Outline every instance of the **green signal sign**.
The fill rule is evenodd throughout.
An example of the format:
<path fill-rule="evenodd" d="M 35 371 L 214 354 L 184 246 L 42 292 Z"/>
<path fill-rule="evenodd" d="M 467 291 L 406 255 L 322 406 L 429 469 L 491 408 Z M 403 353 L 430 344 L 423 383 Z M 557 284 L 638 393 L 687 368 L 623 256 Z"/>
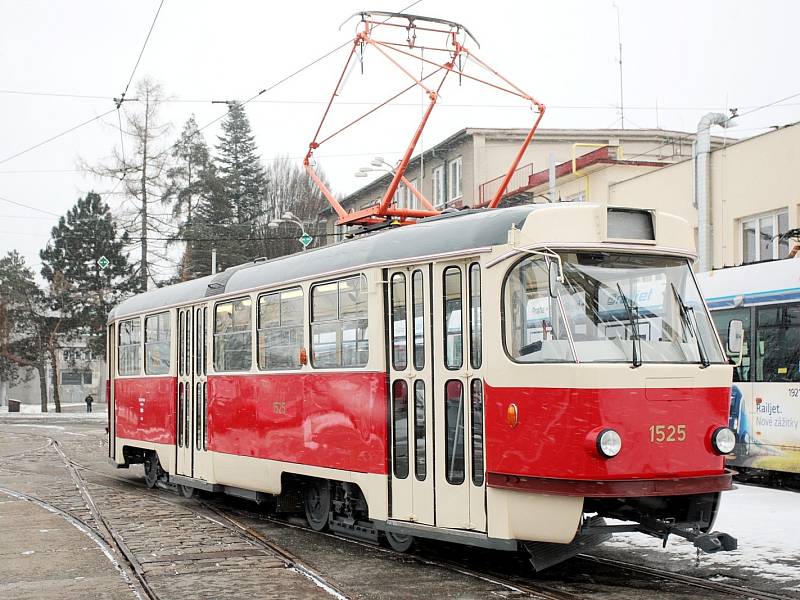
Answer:
<path fill-rule="evenodd" d="M 101 256 L 97 261 L 98 266 L 102 269 L 106 268 L 110 265 L 110 261 L 105 256 Z"/>
<path fill-rule="evenodd" d="M 313 237 L 306 233 L 304 233 L 298 240 L 303 246 L 305 248 L 309 246 L 313 241 Z"/>

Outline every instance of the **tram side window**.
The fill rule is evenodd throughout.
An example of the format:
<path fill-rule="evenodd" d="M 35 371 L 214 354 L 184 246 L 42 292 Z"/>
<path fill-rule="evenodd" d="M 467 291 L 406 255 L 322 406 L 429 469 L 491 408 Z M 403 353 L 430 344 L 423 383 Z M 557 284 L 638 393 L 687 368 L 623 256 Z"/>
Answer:
<path fill-rule="evenodd" d="M 412 274 L 413 322 L 414 368 L 421 371 L 425 365 L 425 322 L 424 299 L 424 284 L 422 271 L 417 270 Z"/>
<path fill-rule="evenodd" d="M 156 315 L 148 316 L 145 320 L 145 373 L 154 375 L 159 374 L 167 374 L 170 370 L 170 315 L 167 311 Z"/>
<path fill-rule="evenodd" d="M 462 278 L 461 269 L 457 267 L 448 267 L 444 272 L 444 295 L 445 367 L 451 370 L 460 368 L 463 363 L 462 291 L 461 284 Z"/>
<path fill-rule="evenodd" d="M 454 485 L 461 485 L 465 479 L 464 405 L 463 383 L 459 380 L 448 380 L 445 385 L 445 428 L 446 434 L 445 463 L 445 474 L 447 482 Z"/>
<path fill-rule="evenodd" d="M 408 427 L 408 386 L 406 381 L 402 379 L 397 379 L 392 386 L 393 410 L 393 468 L 394 476 L 399 479 L 405 479 L 409 472 L 409 450 Z"/>
<path fill-rule="evenodd" d="M 311 293 L 312 309 L 311 325 L 312 339 L 312 365 L 317 368 L 356 367 L 366 366 L 369 355 L 367 297 L 367 284 L 365 276 L 361 275 L 337 281 L 314 286 Z"/>
<path fill-rule="evenodd" d="M 712 319 L 721 339 L 727 356 L 737 364 L 736 371 L 734 375 L 734 381 L 749 381 L 751 368 L 750 338 L 751 326 L 751 312 L 749 308 L 737 308 L 733 309 L 720 310 L 712 312 Z M 728 346 L 728 337 L 729 323 L 733 320 L 738 320 L 742 321 L 743 327 L 743 342 L 741 356 L 741 363 L 739 363 L 739 354 L 730 352 Z"/>
<path fill-rule="evenodd" d="M 391 327 L 392 349 L 392 365 L 395 370 L 404 370 L 407 365 L 407 345 L 406 308 L 406 279 L 404 274 L 400 273 L 395 273 L 391 279 Z"/>
<path fill-rule="evenodd" d="M 482 324 L 481 301 L 481 283 L 480 266 L 476 263 L 472 263 L 469 268 L 469 315 L 470 319 L 469 323 L 470 331 L 470 364 L 472 368 L 477 369 L 481 367 L 482 361 Z"/>
<path fill-rule="evenodd" d="M 139 317 L 120 322 L 119 329 L 118 368 L 120 376 L 141 374 L 140 360 L 141 354 L 141 325 Z"/>
<path fill-rule="evenodd" d="M 216 371 L 242 371 L 250 369 L 252 361 L 251 332 L 251 298 L 242 298 L 218 304 L 215 308 L 214 343 L 214 366 Z"/>
<path fill-rule="evenodd" d="M 773 382 L 800 382 L 800 304 L 787 304 L 778 306 L 759 307 L 756 312 L 756 381 Z"/>
<path fill-rule="evenodd" d="M 300 287 L 264 295 L 259 298 L 257 344 L 259 370 L 283 370 L 300 368 L 300 352 L 303 346 L 303 291 Z"/>

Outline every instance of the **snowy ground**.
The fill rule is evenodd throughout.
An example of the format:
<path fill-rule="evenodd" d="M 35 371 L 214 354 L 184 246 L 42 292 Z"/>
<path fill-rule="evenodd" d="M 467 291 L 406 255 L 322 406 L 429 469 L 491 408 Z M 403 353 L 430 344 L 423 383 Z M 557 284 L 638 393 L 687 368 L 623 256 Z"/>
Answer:
<path fill-rule="evenodd" d="M 631 549 L 637 557 L 654 562 L 657 566 L 680 572 L 702 570 L 712 580 L 748 581 L 751 585 L 758 581 L 769 581 L 776 591 L 788 592 L 795 597 L 800 597 L 800 493 L 738 484 L 737 489 L 723 494 L 721 508 L 713 530 L 729 533 L 739 540 L 737 551 L 700 555 L 699 559 L 692 544 L 679 538 L 671 537 L 665 549 L 661 549 L 661 541 L 639 534 L 618 534 L 593 552 L 598 555 L 609 553 L 617 558 L 634 562 Z"/>

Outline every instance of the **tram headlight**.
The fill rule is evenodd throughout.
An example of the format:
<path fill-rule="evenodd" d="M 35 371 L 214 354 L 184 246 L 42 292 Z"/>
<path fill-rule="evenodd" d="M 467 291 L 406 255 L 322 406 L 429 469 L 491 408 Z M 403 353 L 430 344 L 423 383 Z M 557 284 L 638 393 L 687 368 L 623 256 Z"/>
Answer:
<path fill-rule="evenodd" d="M 736 442 L 736 435 L 729 427 L 719 427 L 712 433 L 712 445 L 715 452 L 722 455 L 729 454 L 734 450 Z"/>
<path fill-rule="evenodd" d="M 603 456 L 607 458 L 611 458 L 616 456 L 621 451 L 622 443 L 621 437 L 618 432 L 612 429 L 605 429 L 597 436 L 596 445 L 598 452 Z"/>

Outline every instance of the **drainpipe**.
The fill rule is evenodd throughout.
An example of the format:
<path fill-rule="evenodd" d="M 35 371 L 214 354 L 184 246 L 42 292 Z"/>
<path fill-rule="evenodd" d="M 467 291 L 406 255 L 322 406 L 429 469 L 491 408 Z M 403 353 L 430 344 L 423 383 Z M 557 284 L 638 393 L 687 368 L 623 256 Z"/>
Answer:
<path fill-rule="evenodd" d="M 711 193 L 710 152 L 711 148 L 710 139 L 710 126 L 717 125 L 726 128 L 733 125 L 728 117 L 721 113 L 711 112 L 702 117 L 698 124 L 695 143 L 695 168 L 694 203 L 698 211 L 698 244 L 699 272 L 710 271 L 713 267 L 713 252 L 711 230 L 712 226 L 711 217 Z"/>

